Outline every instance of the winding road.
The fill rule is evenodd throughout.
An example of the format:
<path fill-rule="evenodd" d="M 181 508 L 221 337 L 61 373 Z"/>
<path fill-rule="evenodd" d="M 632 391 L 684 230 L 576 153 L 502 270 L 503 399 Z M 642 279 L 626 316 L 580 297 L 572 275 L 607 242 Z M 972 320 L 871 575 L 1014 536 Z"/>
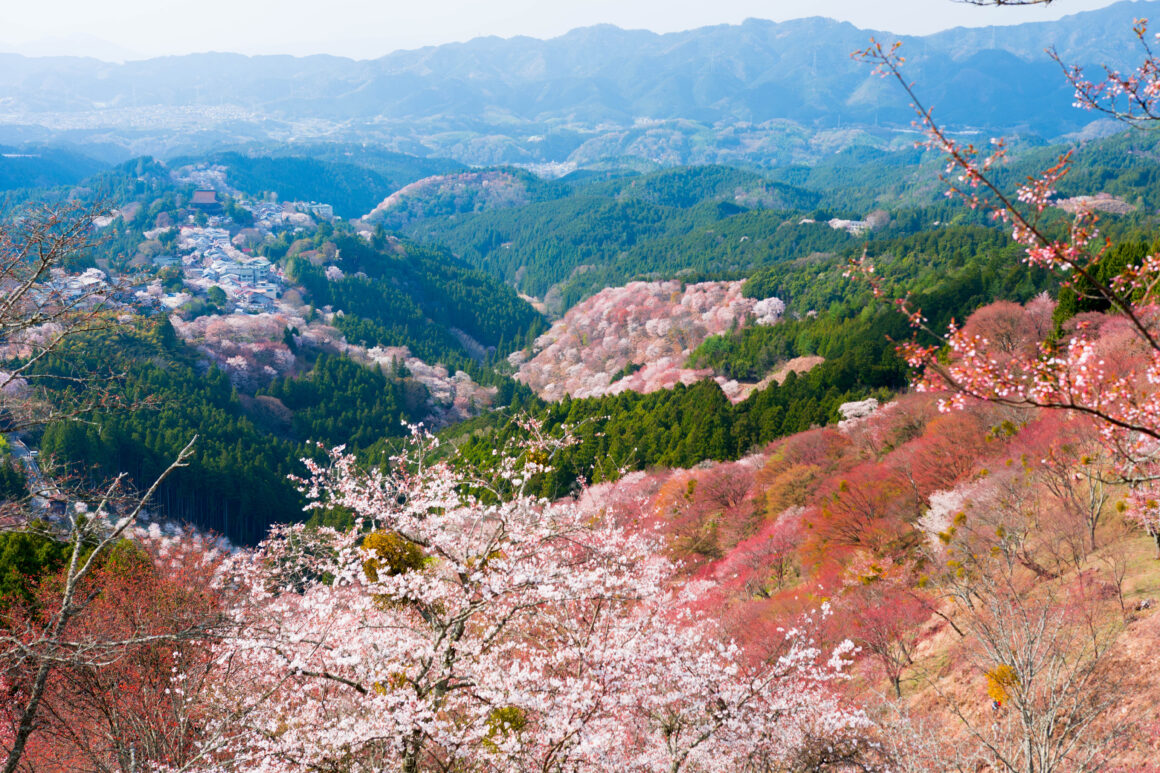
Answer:
<path fill-rule="evenodd" d="M 24 468 L 28 476 L 29 488 L 33 495 L 32 500 L 33 505 L 38 509 L 47 510 L 49 500 L 59 496 L 59 491 L 55 485 L 44 476 L 37 462 L 37 457 L 17 434 L 9 432 L 6 436 L 12 454 Z"/>

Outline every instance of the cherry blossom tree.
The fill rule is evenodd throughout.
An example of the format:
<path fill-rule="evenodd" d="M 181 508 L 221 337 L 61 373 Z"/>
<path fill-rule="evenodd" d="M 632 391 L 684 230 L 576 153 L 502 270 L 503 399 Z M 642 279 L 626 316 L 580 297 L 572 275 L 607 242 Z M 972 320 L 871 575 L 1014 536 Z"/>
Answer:
<path fill-rule="evenodd" d="M 533 498 L 525 490 L 531 477 L 545 469 L 556 446 L 530 427 L 531 445 L 497 454 L 496 474 L 485 478 L 430 459 L 437 442 L 422 431 L 387 470 L 359 471 L 353 458 L 335 450 L 327 466 L 314 465 L 303 487 L 319 507 L 347 509 L 359 520 L 353 532 L 282 527 L 256 552 L 239 556 L 227 577 L 246 591 L 234 613 L 238 631 L 218 648 L 219 661 L 230 666 L 219 688 L 229 709 L 208 735 L 221 745 L 206 747 L 205 765 L 268 771 L 340 766 L 352 770 L 670 771 L 719 769 L 764 770 L 762 760 L 787 759 L 820 727 L 854 731 L 863 720 L 834 696 L 831 684 L 842 675 L 852 645 L 846 643 L 826 656 L 811 638 L 809 620 L 782 632 L 776 653 L 754 659 L 689 604 L 700 588 L 673 583 L 674 568 L 652 531 L 620 527 L 614 514 Z"/>
<path fill-rule="evenodd" d="M 918 626 L 930 616 L 928 606 L 905 587 L 900 585 L 894 579 L 880 579 L 857 586 L 843 600 L 849 607 L 847 614 L 850 621 L 852 640 L 883 670 L 897 698 L 902 698 L 902 681 L 905 669 L 913 664 L 913 657 L 918 639 Z"/>
<path fill-rule="evenodd" d="M 1113 489 L 1109 484 L 1115 477 L 1112 462 L 1092 422 L 1085 420 L 1068 422 L 1054 443 L 1049 447 L 1036 466 L 1038 479 L 1043 483 L 1060 507 L 1062 516 L 1078 527 L 1079 534 L 1071 539 L 1073 555 L 1077 564 L 1090 552 L 1097 549 L 1097 530 L 1113 496 Z"/>
<path fill-rule="evenodd" d="M 872 463 L 865 463 L 854 468 L 825 489 L 819 512 L 805 521 L 808 532 L 806 550 L 813 553 L 819 561 L 830 560 L 839 553 L 860 550 L 880 553 L 909 529 L 905 524 L 910 498 L 901 480 L 889 470 L 884 470 Z"/>
<path fill-rule="evenodd" d="M 740 542 L 723 563 L 718 572 L 718 576 L 731 577 L 736 576 L 748 596 L 767 598 L 790 583 L 794 576 L 797 560 L 797 551 L 802 539 L 801 508 L 790 508 L 765 525 L 754 535 Z"/>
<path fill-rule="evenodd" d="M 938 343 L 926 345 L 914 341 L 900 348 L 910 364 L 923 372 L 915 387 L 944 393 L 943 408 L 960 408 L 975 399 L 1003 405 L 1057 410 L 1094 418 L 1118 476 L 1133 488 L 1126 513 L 1154 535 L 1158 534 L 1155 502 L 1160 501 L 1160 343 L 1156 300 L 1160 282 L 1160 255 L 1149 255 L 1104 280 L 1099 269 L 1109 244 L 1099 237 L 1097 216 L 1089 210 L 1078 210 L 1067 229 L 1060 229 L 1044 219 L 1058 183 L 1069 172 L 1070 154 L 1063 154 L 1056 164 L 1011 192 L 1001 189 L 992 173 L 1008 152 L 1002 139 L 993 140 L 989 151 L 953 139 L 935 120 L 904 75 L 899 43 L 889 47 L 874 42 L 857 56 L 876 65 L 877 73 L 895 79 L 909 96 L 926 136 L 925 145 L 945 155 L 948 195 L 1010 227 L 1013 239 L 1025 248 L 1025 263 L 1057 272 L 1064 284 L 1109 306 L 1111 316 L 1099 320 L 1081 317 L 1073 322 L 1062 340 L 1047 338 L 1029 346 L 1026 337 L 1008 336 L 995 340 L 969 328 L 951 325 L 945 336 L 928 328 L 923 313 L 904 297 L 895 301 L 914 327 L 934 337 Z M 1136 31 L 1148 54 L 1137 75 L 1122 80 L 1113 72 L 1101 88 L 1079 80 L 1072 69 L 1081 103 L 1113 105 L 1107 109 L 1127 117 L 1147 117 L 1154 94 L 1160 92 L 1160 80 L 1145 38 L 1146 24 L 1138 21 Z M 871 264 L 856 260 L 851 270 L 868 278 L 877 293 L 882 293 Z M 1113 106 L 1122 96 L 1135 106 L 1135 114 Z"/>
<path fill-rule="evenodd" d="M 1132 27 L 1141 51 L 1142 61 L 1132 72 L 1126 74 L 1104 65 L 1102 78 L 1089 80 L 1082 67 L 1065 63 L 1054 49 L 1049 50 L 1049 54 L 1062 68 L 1075 93 L 1075 106 L 1087 110 L 1097 111 L 1130 124 L 1160 120 L 1160 62 L 1149 39 L 1147 18 L 1137 18 Z"/>

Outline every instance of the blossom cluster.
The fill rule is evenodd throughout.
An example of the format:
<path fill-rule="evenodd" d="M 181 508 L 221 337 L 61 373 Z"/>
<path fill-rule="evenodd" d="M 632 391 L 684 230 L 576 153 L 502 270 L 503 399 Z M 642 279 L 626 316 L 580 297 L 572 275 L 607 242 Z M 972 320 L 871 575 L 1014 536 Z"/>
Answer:
<path fill-rule="evenodd" d="M 742 295 L 742 282 L 708 282 L 688 285 L 673 280 L 661 282 L 633 282 L 621 287 L 606 289 L 572 309 L 535 342 L 532 358 L 522 363 L 517 377 L 546 399 L 555 400 L 565 396 L 586 397 L 630 391 L 649 392 L 712 377 L 711 370 L 687 368 L 685 364 L 692 351 L 708 337 L 725 333 L 744 323 L 775 324 L 786 310 L 783 302 L 775 297 L 757 300 Z M 738 394 L 741 389 L 736 383 L 718 379 L 727 394 Z"/>
<path fill-rule="evenodd" d="M 862 726 L 863 715 L 845 706 L 830 687 L 846 670 L 854 646 L 847 642 L 826 653 L 812 638 L 816 620 L 808 618 L 777 636 L 776 652 L 755 660 L 691 605 L 698 588 L 673 583 L 674 564 L 663 556 L 655 532 L 629 528 L 575 501 L 546 502 L 523 491 L 553 444 L 541 435 L 519 456 L 505 457 L 492 478 L 475 478 L 431 458 L 438 441 L 417 429 L 412 445 L 385 470 L 359 470 L 354 459 L 337 449 L 326 464 L 312 464 L 302 487 L 318 508 L 354 512 L 358 524 L 353 531 L 283 527 L 254 553 L 238 554 L 226 574 L 246 591 L 232 612 L 237 628 L 217 646 L 224 673 L 219 688 L 241 707 L 209 735 L 228 739 L 224 750 L 207 756 L 207 766 L 227 754 L 232 764 L 263 772 L 326 767 L 340 760 L 354 769 L 457 769 L 581 771 L 737 770 L 787 759 L 818 733 L 836 733 Z"/>

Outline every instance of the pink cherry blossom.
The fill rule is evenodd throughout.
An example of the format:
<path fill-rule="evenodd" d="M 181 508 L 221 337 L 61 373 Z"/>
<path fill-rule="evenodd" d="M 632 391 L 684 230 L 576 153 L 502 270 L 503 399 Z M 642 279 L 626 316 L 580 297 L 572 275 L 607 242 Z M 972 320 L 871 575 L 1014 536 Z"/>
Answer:
<path fill-rule="evenodd" d="M 843 675 L 853 648 L 848 642 L 826 654 L 812 641 L 813 618 L 782 632 L 767 656 L 753 658 L 691 605 L 700 588 L 680 585 L 654 531 L 622 527 L 604 500 L 546 502 L 524 491 L 557 445 L 528 423 L 533 443 L 499 457 L 495 476 L 477 478 L 431 456 L 438 442 L 421 430 L 388 470 L 362 470 L 339 448 L 301 484 L 318 508 L 344 508 L 358 519 L 354 531 L 283 526 L 257 552 L 237 554 L 223 579 L 247 590 L 233 613 L 236 629 L 218 645 L 219 694 L 234 710 L 208 733 L 207 770 L 227 756 L 231 765 L 259 771 L 287 771 L 338 764 L 357 770 L 634 771 L 692 771 L 766 769 L 821 733 L 857 732 L 866 720 L 838 698 L 830 686 Z"/>

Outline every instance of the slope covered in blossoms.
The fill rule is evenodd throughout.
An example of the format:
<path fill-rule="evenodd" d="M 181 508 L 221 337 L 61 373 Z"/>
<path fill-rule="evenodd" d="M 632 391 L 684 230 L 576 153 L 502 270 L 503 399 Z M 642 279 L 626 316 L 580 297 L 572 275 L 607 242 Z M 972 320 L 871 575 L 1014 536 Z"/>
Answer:
<path fill-rule="evenodd" d="M 686 285 L 677 280 L 658 282 L 633 282 L 624 286 L 606 289 L 575 307 L 536 340 L 531 357 L 518 353 L 511 360 L 519 365 L 518 379 L 532 387 L 543 398 L 556 401 L 564 396 L 587 397 L 628 391 L 648 392 L 669 388 L 679 383 L 690 384 L 713 375 L 711 370 L 686 368 L 687 357 L 706 338 L 727 332 L 743 324 L 773 324 L 780 318 L 785 306 L 777 297 L 757 300 L 742 295 L 742 282 L 708 282 Z M 717 378 L 723 389 L 731 398 L 743 393 L 738 382 Z"/>
<path fill-rule="evenodd" d="M 432 365 L 415 356 L 407 347 L 369 347 L 349 343 L 339 330 L 322 317 L 308 323 L 299 313 L 288 311 L 247 315 L 205 316 L 186 322 L 176 315 L 171 319 L 177 334 L 229 375 L 235 386 L 251 389 L 265 387 L 275 378 L 297 376 L 309 370 L 300 353 L 330 353 L 344 355 L 368 367 L 385 369 L 404 368 L 409 379 L 422 386 L 426 396 L 427 424 L 442 426 L 477 415 L 492 405 L 496 390 L 476 383 L 466 372 L 438 364 Z M 333 313 L 326 317 L 334 321 Z"/>
<path fill-rule="evenodd" d="M 1154 707 L 1160 681 L 1147 663 L 1156 645 L 1160 624 L 1155 610 L 1160 581 L 1156 560 L 1160 530 L 1150 512 L 1131 508 L 1132 490 L 1116 476 L 1098 426 L 1083 417 L 969 401 L 957 410 L 939 409 L 940 395 L 911 394 L 879 407 L 871 400 L 844 405 L 837 427 L 815 429 L 780 440 L 737 462 L 701 464 L 692 469 L 639 471 L 583 491 L 584 506 L 661 532 L 689 579 L 710 584 L 701 604 L 751 647 L 809 599 L 828 598 L 834 610 L 827 637 L 851 638 L 860 649 L 847 696 L 858 696 L 910 770 L 945 770 L 992 753 L 977 748 L 984 741 L 1011 756 L 1022 753 L 1011 741 L 1035 736 L 1034 723 L 1056 720 L 1065 728 L 1032 740 L 1038 753 L 1098 759 L 1113 769 L 1150 771 L 1160 735 Z M 1041 300 L 1026 305 L 995 304 L 975 314 L 964 328 L 988 340 L 990 353 L 1033 338 L 1045 308 Z M 1064 328 L 1091 330 L 1104 360 L 1122 365 L 1134 355 L 1119 318 L 1092 314 Z M 1060 750 L 1069 736 L 1075 751 Z"/>

